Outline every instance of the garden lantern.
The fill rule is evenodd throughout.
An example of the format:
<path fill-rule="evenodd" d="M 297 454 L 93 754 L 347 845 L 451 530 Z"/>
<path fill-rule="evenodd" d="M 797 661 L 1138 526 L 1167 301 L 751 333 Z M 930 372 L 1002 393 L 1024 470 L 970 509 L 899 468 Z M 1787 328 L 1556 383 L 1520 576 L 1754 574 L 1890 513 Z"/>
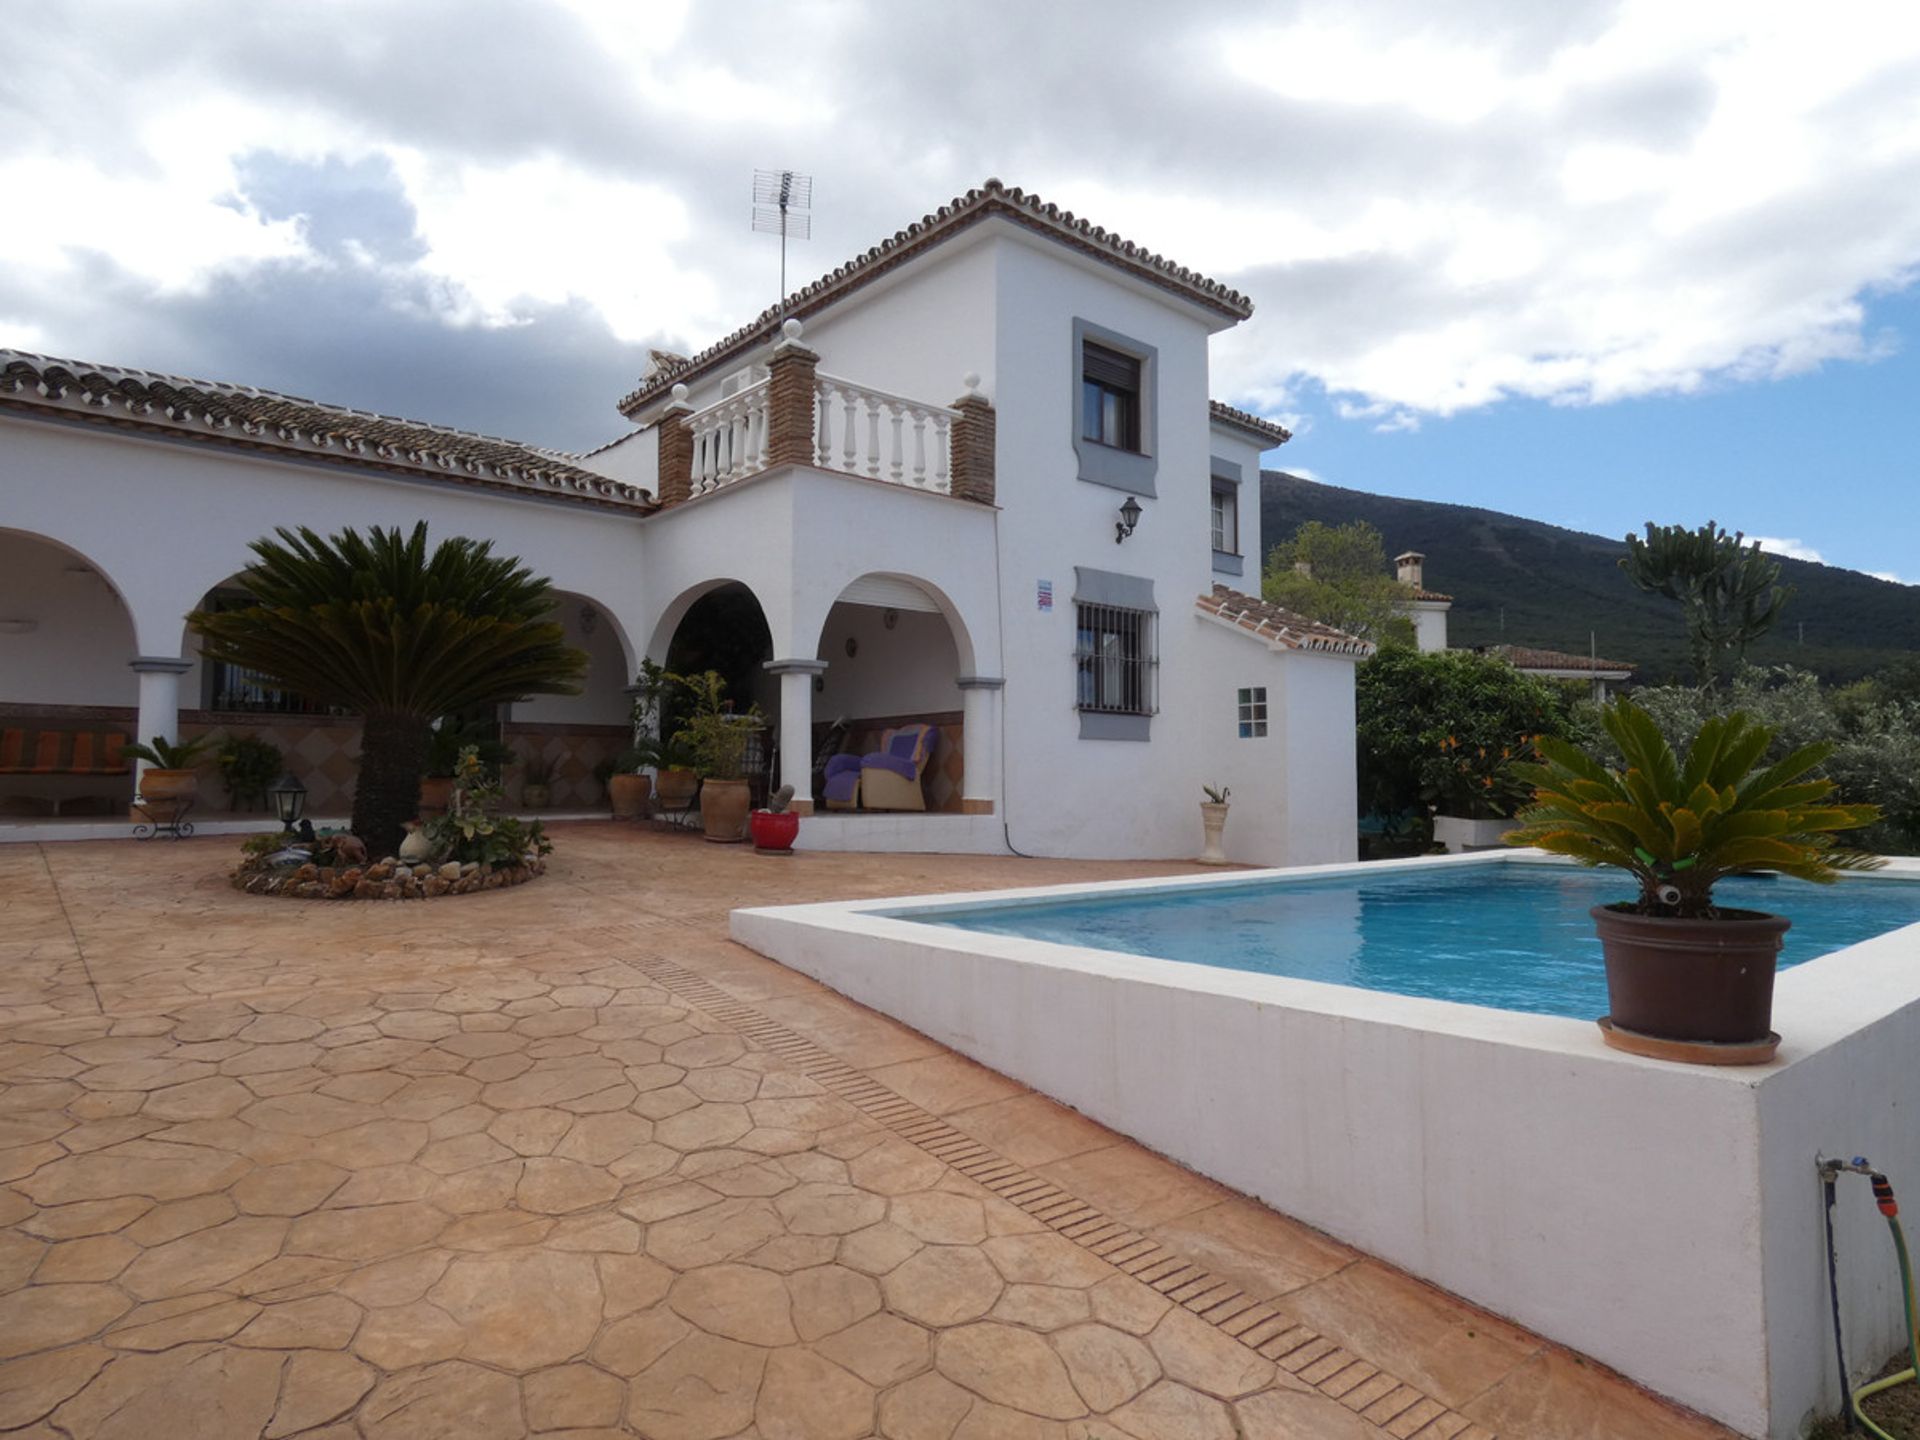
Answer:
<path fill-rule="evenodd" d="M 307 792 L 306 787 L 289 772 L 283 775 L 269 792 L 276 815 L 283 823 L 285 833 L 293 835 L 295 826 L 301 817 Z"/>

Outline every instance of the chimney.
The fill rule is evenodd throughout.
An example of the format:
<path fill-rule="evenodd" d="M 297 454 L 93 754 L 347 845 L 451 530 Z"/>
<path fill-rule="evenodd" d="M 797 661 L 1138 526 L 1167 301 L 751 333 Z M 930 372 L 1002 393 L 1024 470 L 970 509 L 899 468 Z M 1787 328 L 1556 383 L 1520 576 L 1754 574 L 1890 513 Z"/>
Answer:
<path fill-rule="evenodd" d="M 1425 557 L 1422 553 L 1409 550 L 1395 557 L 1398 579 L 1402 584 L 1417 590 L 1423 589 L 1423 564 Z"/>

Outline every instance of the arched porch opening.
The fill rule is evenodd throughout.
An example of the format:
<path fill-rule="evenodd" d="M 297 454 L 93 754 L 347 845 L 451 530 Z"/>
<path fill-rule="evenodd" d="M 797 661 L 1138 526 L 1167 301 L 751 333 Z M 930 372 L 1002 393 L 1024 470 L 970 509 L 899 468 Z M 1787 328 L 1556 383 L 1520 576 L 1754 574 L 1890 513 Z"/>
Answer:
<path fill-rule="evenodd" d="M 951 814 L 990 812 L 994 790 L 988 730 L 997 728 L 997 691 L 994 714 L 979 704 L 971 635 L 956 607 L 941 591 L 923 580 L 901 574 L 871 573 L 848 583 L 828 610 L 820 630 L 815 659 L 824 667 L 815 680 L 816 790 L 821 806 L 841 812 L 910 811 Z M 850 761 L 861 758 L 859 777 Z M 978 771 L 969 785 L 968 766 Z"/>
<path fill-rule="evenodd" d="M 772 632 L 766 611 L 756 593 L 743 582 L 716 579 L 686 591 L 665 610 L 648 651 L 651 658 L 674 674 L 691 677 L 711 670 L 721 676 L 724 697 L 738 714 L 757 708 L 765 723 L 748 748 L 745 764 L 754 806 L 763 805 L 771 785 L 771 761 L 783 721 L 778 680 L 768 673 L 767 664 L 774 659 Z M 658 722 L 660 736 L 671 738 L 689 714 L 688 697 L 672 689 L 663 698 Z"/>
<path fill-rule="evenodd" d="M 631 641 L 613 610 L 598 598 L 581 592 L 556 589 L 553 619 L 562 626 L 568 644 L 587 654 L 588 663 L 578 696 L 540 696 L 500 707 L 500 738 L 518 757 L 504 777 L 509 799 L 525 806 L 527 786 L 546 787 L 550 807 L 560 810 L 598 809 L 606 799 L 603 776 L 615 757 L 631 745 L 631 701 L 627 693 L 637 670 Z"/>
<path fill-rule="evenodd" d="M 131 773 L 112 753 L 117 744 L 134 738 L 141 682 L 131 664 L 138 654 L 133 616 L 118 587 L 87 555 L 37 532 L 0 528 L 0 816 L 19 818 L 124 814 L 134 791 Z"/>

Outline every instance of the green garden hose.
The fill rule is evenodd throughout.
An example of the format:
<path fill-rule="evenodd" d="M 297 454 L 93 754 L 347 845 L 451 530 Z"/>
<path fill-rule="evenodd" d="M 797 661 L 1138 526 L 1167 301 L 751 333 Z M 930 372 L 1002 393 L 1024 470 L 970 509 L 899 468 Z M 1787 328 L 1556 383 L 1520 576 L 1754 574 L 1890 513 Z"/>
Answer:
<path fill-rule="evenodd" d="M 1893 1375 L 1869 1383 L 1849 1392 L 1848 1428 L 1852 1430 L 1854 1420 L 1877 1440 L 1897 1440 L 1874 1422 L 1860 1409 L 1863 1400 L 1920 1377 L 1920 1308 L 1916 1302 L 1911 1260 L 1892 1187 L 1885 1175 L 1871 1169 L 1865 1159 L 1857 1156 L 1849 1165 L 1831 1161 L 1822 1162 L 1821 1171 L 1827 1187 L 1830 1282 L 1833 1286 L 1836 1356 L 1841 1365 L 1843 1389 L 1845 1385 L 1844 1355 L 1840 1348 L 1839 1309 L 1836 1277 L 1833 1266 L 1831 1209 L 1834 1180 L 1842 1170 L 1868 1175 L 1878 1207 L 1888 1223 L 1896 1253 L 1902 1289 L 1903 1312 L 1906 1324 L 1909 1367 Z"/>

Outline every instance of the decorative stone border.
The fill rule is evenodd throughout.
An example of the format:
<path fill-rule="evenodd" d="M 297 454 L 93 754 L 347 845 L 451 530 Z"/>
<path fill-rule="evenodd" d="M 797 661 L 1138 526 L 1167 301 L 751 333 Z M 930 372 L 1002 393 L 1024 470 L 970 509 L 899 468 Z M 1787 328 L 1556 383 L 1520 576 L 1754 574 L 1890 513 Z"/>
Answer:
<path fill-rule="evenodd" d="M 535 857 L 510 866 L 453 862 L 412 866 L 388 858 L 365 866 L 317 866 L 309 862 L 294 868 L 241 865 L 230 878 L 235 888 L 251 894 L 315 900 L 405 900 L 469 894 L 524 884 L 545 872 L 545 858 Z"/>

